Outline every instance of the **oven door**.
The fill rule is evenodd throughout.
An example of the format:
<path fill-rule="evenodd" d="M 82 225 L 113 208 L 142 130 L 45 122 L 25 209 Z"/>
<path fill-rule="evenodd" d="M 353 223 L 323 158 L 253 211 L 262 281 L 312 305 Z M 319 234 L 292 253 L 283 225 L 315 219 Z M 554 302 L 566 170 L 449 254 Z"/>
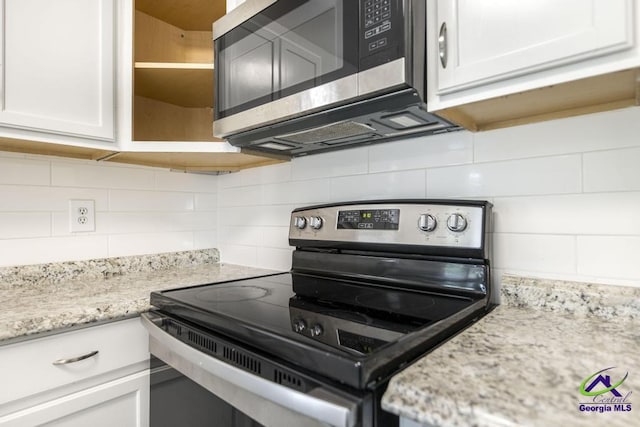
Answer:
<path fill-rule="evenodd" d="M 350 401 L 343 395 L 339 396 L 329 390 L 319 387 L 305 393 L 297 391 L 242 370 L 206 354 L 173 337 L 162 329 L 163 316 L 152 312 L 142 314 L 142 320 L 150 335 L 150 353 L 166 363 L 176 371 L 167 372 L 167 368 L 160 367 L 151 380 L 158 388 L 156 395 L 164 395 L 168 405 L 172 404 L 172 395 L 183 405 L 188 401 L 199 407 L 198 413 L 202 415 L 196 417 L 212 417 L 209 419 L 198 419 L 196 424 L 181 424 L 193 426 L 216 425 L 222 427 L 294 426 L 303 427 L 335 426 L 352 427 L 356 425 L 359 402 L 357 397 Z M 152 410 L 160 404 L 164 406 L 164 402 L 154 402 L 154 390 L 152 390 Z M 211 400 L 202 395 L 203 389 L 214 395 Z M 189 378 L 188 384 L 180 380 L 177 372 Z M 203 400 L 209 408 L 203 411 L 202 404 Z M 187 408 L 175 408 L 179 411 L 190 412 Z M 174 383 L 172 391 L 166 389 Z M 217 405 L 219 411 L 211 410 Z M 162 418 L 153 414 L 151 418 Z"/>
<path fill-rule="evenodd" d="M 312 110 L 356 97 L 358 89 L 357 77 L 359 56 L 358 43 L 359 2 L 351 0 L 256 0 L 242 4 L 214 24 L 215 80 L 214 134 L 223 138 L 242 129 L 283 119 L 293 114 L 300 114 L 302 110 Z"/>

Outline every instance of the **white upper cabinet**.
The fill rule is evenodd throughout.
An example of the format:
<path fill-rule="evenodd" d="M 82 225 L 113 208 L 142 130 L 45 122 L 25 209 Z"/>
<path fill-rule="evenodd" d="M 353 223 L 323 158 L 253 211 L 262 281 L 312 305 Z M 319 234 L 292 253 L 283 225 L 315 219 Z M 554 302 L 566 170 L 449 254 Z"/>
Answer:
<path fill-rule="evenodd" d="M 1 0 L 0 34 L 2 51 L 0 105 L 0 126 L 23 130 L 110 141 L 114 140 L 114 27 L 114 0 Z"/>
<path fill-rule="evenodd" d="M 632 0 L 429 0 L 429 21 L 430 111 L 524 91 L 640 66 L 637 32 L 633 30 L 638 20 L 638 1 Z"/>
<path fill-rule="evenodd" d="M 439 32 L 445 40 L 438 44 L 444 56 L 446 51 L 446 65 L 439 64 L 438 89 L 441 94 L 509 78 L 564 64 L 601 56 L 633 47 L 632 0 L 490 0 L 438 0 Z"/>

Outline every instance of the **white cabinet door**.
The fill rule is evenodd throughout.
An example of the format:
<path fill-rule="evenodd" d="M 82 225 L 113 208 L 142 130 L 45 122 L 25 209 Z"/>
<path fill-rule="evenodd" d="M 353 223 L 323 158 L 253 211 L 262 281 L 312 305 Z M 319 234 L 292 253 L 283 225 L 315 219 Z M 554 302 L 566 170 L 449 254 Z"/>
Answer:
<path fill-rule="evenodd" d="M 437 63 L 437 93 L 442 95 L 555 67 L 611 54 L 631 48 L 634 44 L 633 24 L 635 0 L 437 0 L 437 24 L 439 51 L 446 56 L 446 64 Z"/>
<path fill-rule="evenodd" d="M 114 140 L 114 17 L 115 13 L 114 0 L 1 0 L 0 19 L 0 44 L 3 48 L 0 82 L 0 125 L 42 132 L 109 140 Z"/>
<path fill-rule="evenodd" d="M 145 371 L 59 398 L 31 408 L 0 418 L 0 426 L 5 427 L 34 426 L 84 427 L 88 426 L 97 427 L 144 427 L 149 425 L 148 417 L 149 397 L 149 370 Z"/>

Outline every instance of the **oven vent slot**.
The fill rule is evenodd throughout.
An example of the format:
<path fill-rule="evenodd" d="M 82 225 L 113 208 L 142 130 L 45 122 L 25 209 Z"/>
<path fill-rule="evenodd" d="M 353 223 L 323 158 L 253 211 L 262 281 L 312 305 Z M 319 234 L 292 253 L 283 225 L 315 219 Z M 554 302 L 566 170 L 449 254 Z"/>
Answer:
<path fill-rule="evenodd" d="M 274 368 L 274 381 L 279 384 L 293 388 L 299 389 L 303 389 L 303 381 L 296 376 L 282 371 Z"/>
<path fill-rule="evenodd" d="M 169 319 L 165 319 L 164 321 L 164 325 L 169 333 L 174 336 L 178 337 L 182 335 L 182 329 L 181 325 L 178 324 Z"/>
<path fill-rule="evenodd" d="M 187 339 L 192 343 L 204 349 L 208 350 L 212 353 L 216 353 L 217 349 L 216 342 L 205 336 L 189 329 Z"/>
<path fill-rule="evenodd" d="M 223 357 L 229 361 L 245 369 L 257 374 L 261 374 L 261 369 L 262 369 L 260 361 L 232 347 L 224 346 L 223 349 Z"/>

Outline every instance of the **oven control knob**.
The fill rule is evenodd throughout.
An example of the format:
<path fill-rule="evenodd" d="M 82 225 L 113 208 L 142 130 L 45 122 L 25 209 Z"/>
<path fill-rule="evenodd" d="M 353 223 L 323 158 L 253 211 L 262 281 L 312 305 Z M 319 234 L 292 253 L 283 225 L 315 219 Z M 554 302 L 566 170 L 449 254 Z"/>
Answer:
<path fill-rule="evenodd" d="M 436 219 L 433 215 L 429 214 L 422 214 L 421 216 L 420 214 L 418 225 L 420 230 L 428 232 L 435 230 L 437 223 Z"/>
<path fill-rule="evenodd" d="M 299 229 L 301 229 L 301 230 L 305 228 L 307 224 L 307 221 L 305 217 L 301 217 L 299 216 L 294 218 L 294 226 Z"/>
<path fill-rule="evenodd" d="M 323 225 L 323 221 L 322 217 L 316 216 L 314 216 L 309 218 L 309 223 L 312 229 L 319 230 Z"/>
<path fill-rule="evenodd" d="M 320 324 L 316 324 L 310 329 L 310 333 L 312 337 L 317 337 L 322 335 L 324 331 L 321 325 Z"/>
<path fill-rule="evenodd" d="M 450 215 L 447 221 L 447 225 L 448 229 L 454 232 L 461 232 L 465 230 L 467 226 L 467 221 L 462 214 L 455 213 Z"/>
<path fill-rule="evenodd" d="M 295 331 L 296 332 L 301 333 L 306 330 L 307 326 L 305 321 L 302 319 L 296 319 L 293 323 L 293 327 Z"/>

